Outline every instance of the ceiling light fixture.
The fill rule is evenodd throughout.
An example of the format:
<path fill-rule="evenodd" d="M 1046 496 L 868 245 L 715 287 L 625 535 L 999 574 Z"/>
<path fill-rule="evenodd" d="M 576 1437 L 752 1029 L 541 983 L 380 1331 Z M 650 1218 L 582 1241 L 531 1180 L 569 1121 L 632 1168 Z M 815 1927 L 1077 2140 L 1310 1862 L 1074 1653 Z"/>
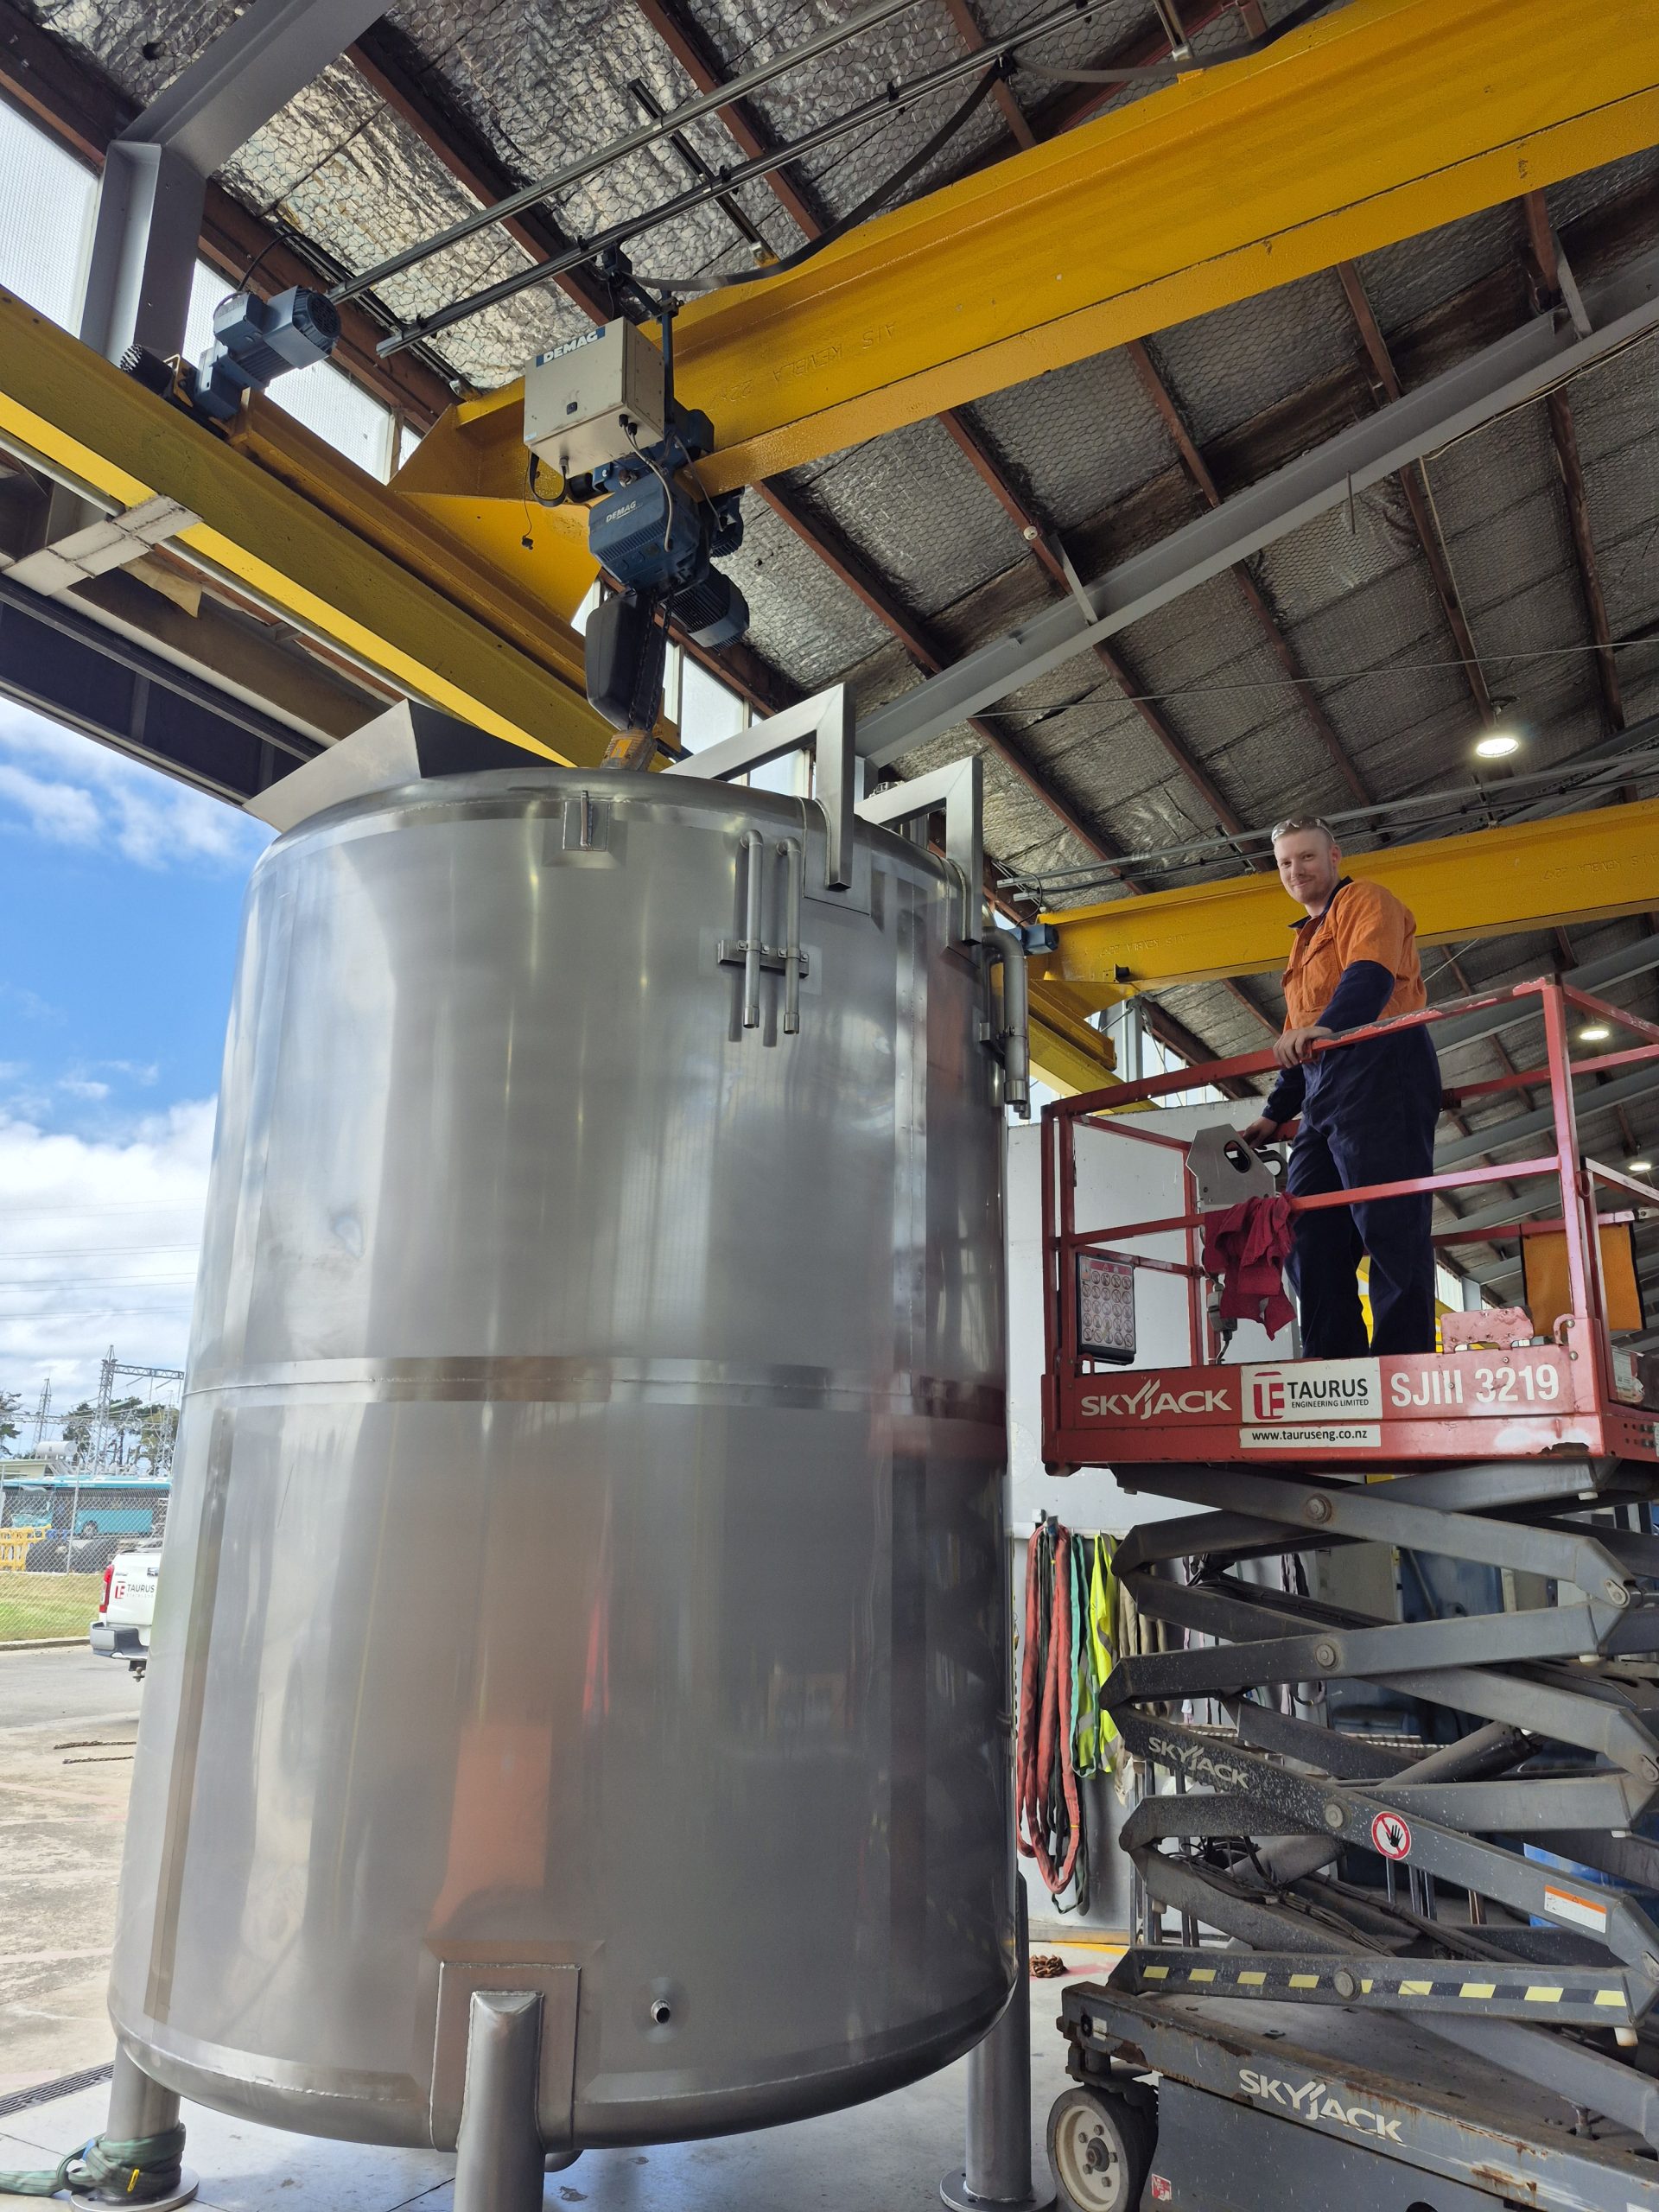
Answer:
<path fill-rule="evenodd" d="M 1578 1042 L 1587 1044 L 1599 1044 L 1608 1040 L 1611 1033 L 1610 1027 L 1604 1024 L 1594 1024 L 1581 1028 L 1578 1033 Z"/>
<path fill-rule="evenodd" d="M 1477 757 L 1483 760 L 1494 760 L 1510 758 L 1521 749 L 1521 739 L 1514 733 L 1503 730 L 1493 730 L 1486 733 L 1476 743 L 1473 749 Z"/>
<path fill-rule="evenodd" d="M 1647 1174 L 1652 1173 L 1652 1162 L 1646 1159 L 1638 1159 L 1627 1161 L 1627 1173 L 1640 1174 Z"/>

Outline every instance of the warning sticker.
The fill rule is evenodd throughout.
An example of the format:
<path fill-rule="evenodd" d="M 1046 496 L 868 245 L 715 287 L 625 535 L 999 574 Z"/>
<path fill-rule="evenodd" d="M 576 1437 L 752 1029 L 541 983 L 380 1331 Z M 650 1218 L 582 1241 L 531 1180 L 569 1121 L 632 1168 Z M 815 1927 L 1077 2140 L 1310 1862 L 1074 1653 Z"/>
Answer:
<path fill-rule="evenodd" d="M 1607 1929 L 1609 1917 L 1607 1909 L 1590 1899 L 1551 1885 L 1547 1885 L 1545 1891 L 1545 1910 L 1551 1916 L 1603 1934 Z"/>
<path fill-rule="evenodd" d="M 1412 1840 L 1410 1828 L 1406 1820 L 1396 1814 L 1385 1811 L 1374 1815 L 1370 1827 L 1370 1835 L 1374 1848 L 1387 1859 L 1397 1861 L 1405 1859 L 1409 1853 Z"/>
<path fill-rule="evenodd" d="M 1149 2194 L 1154 2202 L 1173 2202 L 1173 2185 L 1168 2178 L 1154 2173 L 1149 2177 Z"/>
<path fill-rule="evenodd" d="M 1319 1425 L 1300 1422 L 1295 1426 L 1242 1427 L 1239 1433 L 1243 1449 L 1270 1449 L 1315 1446 L 1324 1448 L 1351 1450 L 1380 1449 L 1381 1430 L 1377 1424 Z"/>

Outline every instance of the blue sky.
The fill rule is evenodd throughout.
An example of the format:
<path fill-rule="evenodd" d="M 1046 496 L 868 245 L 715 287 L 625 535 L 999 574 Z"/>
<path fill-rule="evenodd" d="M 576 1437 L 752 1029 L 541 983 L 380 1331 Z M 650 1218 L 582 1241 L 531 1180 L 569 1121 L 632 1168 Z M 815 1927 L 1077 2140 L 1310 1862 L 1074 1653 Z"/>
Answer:
<path fill-rule="evenodd" d="M 48 1373 L 59 1408 L 95 1389 L 98 1360 L 111 1343 L 124 1362 L 181 1365 L 240 909 L 249 869 L 270 833 L 236 810 L 0 699 L 0 1389 L 21 1390 L 32 1404 Z"/>

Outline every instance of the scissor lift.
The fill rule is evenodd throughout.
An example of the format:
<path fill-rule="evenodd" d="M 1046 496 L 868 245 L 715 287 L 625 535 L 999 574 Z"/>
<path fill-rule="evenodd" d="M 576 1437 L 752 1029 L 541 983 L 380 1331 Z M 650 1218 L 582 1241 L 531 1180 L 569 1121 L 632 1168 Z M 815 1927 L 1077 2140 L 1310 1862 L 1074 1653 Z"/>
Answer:
<path fill-rule="evenodd" d="M 1570 1307 L 1546 1337 L 1469 1315 L 1446 1332 L 1468 1347 L 1402 1358 L 1230 1363 L 1202 1295 L 1196 1198 L 1178 1217 L 1077 1226 L 1078 1144 L 1146 1140 L 1123 1108 L 1270 1065 L 1259 1054 L 1062 1102 L 1044 1109 L 1045 1459 L 1058 1471 L 1105 1465 L 1121 1484 L 1201 1510 L 1135 1529 L 1119 1548 L 1115 1569 L 1162 1647 L 1120 1656 L 1103 1697 L 1146 1782 L 1121 1837 L 1137 1874 L 1132 1945 L 1107 1984 L 1068 1991 L 1062 2021 L 1076 2082 L 1050 2121 L 1058 2178 L 1081 2212 L 1169 2202 L 1200 2212 L 1435 2212 L 1491 2202 L 1659 2212 L 1659 1928 L 1641 1899 L 1659 1891 L 1659 1847 L 1639 1831 L 1659 1792 L 1659 1545 L 1649 1515 L 1659 1482 L 1659 1403 L 1643 1403 L 1640 1366 L 1611 1344 L 1599 1231 L 1659 1210 L 1650 1188 L 1581 1153 L 1573 1081 L 1659 1056 L 1659 1029 L 1560 984 L 1535 982 L 1404 1019 L 1428 1024 L 1506 999 L 1538 1001 L 1548 1065 L 1478 1089 L 1548 1088 L 1552 1144 L 1527 1160 L 1289 1202 L 1293 1210 L 1500 1182 L 1522 1189 L 1532 1215 L 1515 1232 L 1564 1237 Z M 1325 1554 L 1361 1542 L 1486 1569 L 1494 1609 L 1403 1621 L 1262 1580 L 1259 1561 Z M 1085 1274 L 1101 1261 L 1187 1277 L 1188 1358 L 1181 1367 L 1124 1371 L 1079 1327 Z M 1399 1709 L 1391 1733 L 1313 1720 L 1335 1683 L 1370 1685 L 1372 1710 Z M 1573 1061 L 1567 1031 L 1572 1008 L 1634 1034 L 1633 1046 Z M 1135 1251 L 1182 1233 L 1185 1262 Z M 1548 1587 L 1554 1601 L 1521 1608 L 1515 1592 Z"/>

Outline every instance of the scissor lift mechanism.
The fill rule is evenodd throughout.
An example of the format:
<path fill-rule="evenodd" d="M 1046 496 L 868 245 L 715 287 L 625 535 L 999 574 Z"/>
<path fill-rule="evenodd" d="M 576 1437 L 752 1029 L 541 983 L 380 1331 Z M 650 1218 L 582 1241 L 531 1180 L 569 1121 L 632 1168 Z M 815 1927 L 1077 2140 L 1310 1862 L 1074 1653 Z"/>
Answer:
<path fill-rule="evenodd" d="M 1138 1878 L 1132 1945 L 1106 1986 L 1070 1993 L 1063 2021 L 1080 2088 L 1058 2106 L 1050 2133 L 1062 2186 L 1086 2212 L 1126 2212 L 1141 2200 L 1228 2207 L 1446 2208 L 1479 2201 L 1659 2212 L 1659 1928 L 1632 1892 L 1659 1892 L 1659 1847 L 1637 1832 L 1659 1791 L 1659 1548 L 1649 1513 L 1659 1485 L 1659 1411 L 1620 1395 L 1608 1332 L 1598 1226 L 1656 1210 L 1651 1189 L 1580 1153 L 1573 1078 L 1659 1056 L 1659 1029 L 1562 985 L 1535 982 L 1413 1016 L 1413 1023 L 1533 996 L 1545 1021 L 1548 1066 L 1478 1088 L 1549 1087 L 1553 1147 L 1525 1160 L 1291 1202 L 1294 1210 L 1495 1181 L 1533 1186 L 1539 1220 L 1516 1230 L 1565 1236 L 1571 1306 L 1548 1341 L 1382 1360 L 1224 1364 L 1199 1294 L 1198 1213 L 1078 1230 L 1074 1199 L 1078 1127 L 1172 1144 L 1117 1115 L 1124 1106 L 1270 1065 L 1261 1054 L 1052 1104 L 1044 1109 L 1045 1459 L 1059 1471 L 1090 1464 L 1201 1511 L 1135 1529 L 1118 1549 L 1116 1572 L 1171 1648 L 1121 1657 L 1103 1698 L 1148 1784 L 1121 1833 Z M 1550 1580 L 1554 1605 L 1409 1622 L 1368 1616 L 1248 1580 L 1251 1560 L 1325 1551 L 1364 1541 Z M 1188 1276 L 1192 1358 L 1173 1370 L 1104 1369 L 1078 1350 L 1079 1257 L 1095 1252 Z M 1342 1678 L 1446 1711 L 1453 1741 L 1418 1745 L 1316 1725 L 1289 1712 L 1299 1689 Z M 1393 2078 L 1382 2105 L 1328 2090 L 1331 2109 L 1388 2111 L 1397 2128 L 1349 2127 L 1285 2105 L 1284 2067 L 1249 2062 L 1289 2037 L 1307 2067 Z M 1454 2070 L 1471 2120 L 1483 2094 L 1511 2146 L 1402 2177 L 1440 2126 L 1424 2088 Z M 1147 2093 L 1125 2080 L 1156 2070 L 1192 2140 L 1229 2145 L 1230 2169 L 1154 2150 Z M 1635 1047 L 1572 1061 L 1569 1007 L 1636 1033 Z M 1217 2132 L 1192 2101 L 1221 2095 L 1267 2116 Z M 1136 1240 L 1185 1232 L 1187 1262 L 1135 1258 Z M 1299 1400 L 1336 1386 L 1341 1419 L 1299 1418 Z M 1605 1886 L 1522 1853 L 1526 1843 L 1605 1878 Z M 1238 2131 L 1281 2136 L 1262 2168 Z"/>

